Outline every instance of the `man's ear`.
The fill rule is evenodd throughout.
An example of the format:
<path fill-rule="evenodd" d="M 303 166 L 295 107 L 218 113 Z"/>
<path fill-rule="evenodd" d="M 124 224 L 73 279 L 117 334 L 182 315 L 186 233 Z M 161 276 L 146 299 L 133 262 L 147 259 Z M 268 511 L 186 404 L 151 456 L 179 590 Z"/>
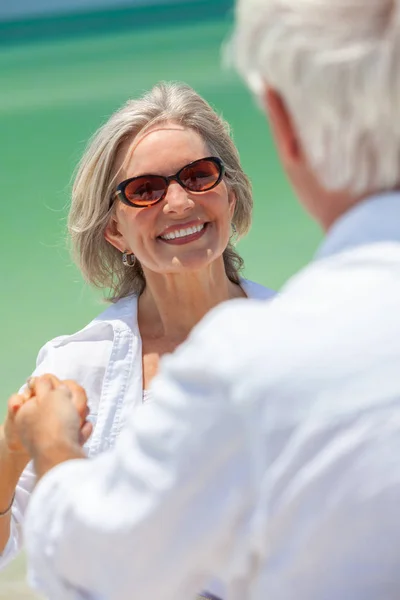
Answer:
<path fill-rule="evenodd" d="M 115 217 L 111 217 L 107 226 L 104 233 L 105 238 L 109 243 L 122 252 L 130 249 L 126 247 L 126 244 L 123 236 L 119 229 L 118 223 Z"/>
<path fill-rule="evenodd" d="M 267 86 L 264 93 L 263 100 L 263 104 L 270 124 L 277 148 L 282 159 L 286 164 L 296 162 L 301 158 L 301 146 L 294 126 L 284 101 L 279 93 L 272 88 Z"/>

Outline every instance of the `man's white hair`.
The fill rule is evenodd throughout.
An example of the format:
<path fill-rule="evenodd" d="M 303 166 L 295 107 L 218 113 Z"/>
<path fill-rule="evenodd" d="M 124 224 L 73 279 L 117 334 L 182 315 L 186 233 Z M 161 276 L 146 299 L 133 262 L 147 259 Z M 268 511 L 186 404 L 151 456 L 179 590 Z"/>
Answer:
<path fill-rule="evenodd" d="M 239 0 L 237 7 L 237 26 L 233 37 L 234 59 L 239 70 L 257 94 L 261 94 L 267 84 L 279 92 L 286 104 L 309 161 L 320 181 L 328 189 L 349 189 L 356 194 L 393 188 L 400 183 L 400 0 Z"/>

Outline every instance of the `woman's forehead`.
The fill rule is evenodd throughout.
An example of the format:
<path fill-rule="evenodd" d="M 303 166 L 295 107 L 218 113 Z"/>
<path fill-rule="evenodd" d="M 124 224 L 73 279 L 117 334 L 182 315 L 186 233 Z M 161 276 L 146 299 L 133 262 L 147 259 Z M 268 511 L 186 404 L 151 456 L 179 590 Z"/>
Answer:
<path fill-rule="evenodd" d="M 127 140 L 119 152 L 119 170 L 123 172 L 129 171 L 146 172 L 158 171 L 167 168 L 178 168 L 189 162 L 203 157 L 206 150 L 206 144 L 200 135 L 195 131 L 177 124 L 172 123 L 168 124 L 156 125 L 137 136 L 132 140 Z"/>

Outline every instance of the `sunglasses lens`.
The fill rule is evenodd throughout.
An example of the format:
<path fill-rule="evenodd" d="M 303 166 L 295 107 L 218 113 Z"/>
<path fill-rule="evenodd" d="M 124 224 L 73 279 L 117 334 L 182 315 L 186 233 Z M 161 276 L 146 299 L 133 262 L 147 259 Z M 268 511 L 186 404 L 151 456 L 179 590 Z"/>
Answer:
<path fill-rule="evenodd" d="M 162 177 L 152 176 L 146 176 L 142 177 L 139 177 L 129 182 L 124 189 L 124 195 L 128 201 L 138 206 L 148 206 L 153 204 L 160 200 L 166 189 L 166 182 Z"/>
<path fill-rule="evenodd" d="M 206 191 L 214 187 L 221 177 L 222 171 L 221 165 L 214 161 L 205 159 L 206 160 L 200 160 L 186 167 L 180 172 L 179 177 L 185 187 L 190 191 L 197 192 Z"/>

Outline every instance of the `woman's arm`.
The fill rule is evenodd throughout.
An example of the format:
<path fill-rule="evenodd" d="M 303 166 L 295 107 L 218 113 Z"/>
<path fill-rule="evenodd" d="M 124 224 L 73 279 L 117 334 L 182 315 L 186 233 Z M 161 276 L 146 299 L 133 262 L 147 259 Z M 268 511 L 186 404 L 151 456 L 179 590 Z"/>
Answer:
<path fill-rule="evenodd" d="M 17 484 L 28 461 L 25 457 L 15 457 L 9 453 L 2 439 L 0 442 L 0 471 L 1 477 L 0 496 L 0 568 L 3 567 L 3 554 L 9 540 L 10 536 L 12 513 L 12 508 L 14 497 L 17 493 Z"/>
<path fill-rule="evenodd" d="M 21 549 L 23 540 L 22 531 L 22 527 L 27 507 L 37 479 L 31 461 L 23 471 L 13 489 L 12 494 L 15 494 L 12 504 L 12 510 L 7 513 L 4 517 L 0 517 L 0 533 L 2 546 L 0 554 L 0 571 L 6 567 L 16 556 Z M 0 463 L 5 467 L 6 464 L 0 457 Z M 3 477 L 3 471 L 1 471 L 1 477 Z M 3 484 L 0 486 L 3 491 Z M 21 465 L 18 470 L 22 469 Z M 18 468 L 18 464 L 14 465 Z"/>
<path fill-rule="evenodd" d="M 0 570 L 4 568 L 16 555 L 21 548 L 22 542 L 22 526 L 29 499 L 37 480 L 36 473 L 32 464 L 29 464 L 30 458 L 21 441 L 15 427 L 15 419 L 22 404 L 29 401 L 30 393 L 24 395 L 14 395 L 9 399 L 7 414 L 4 423 L 0 428 Z M 88 415 L 86 399 L 79 398 L 74 405 L 79 417 L 84 421 Z M 81 431 L 80 441 L 82 445 L 86 442 L 91 432 L 91 425 L 87 424 L 85 429 Z M 44 378 L 56 385 L 60 383 L 57 377 L 47 374 Z M 74 389 L 75 384 L 71 381 L 70 386 Z"/>
<path fill-rule="evenodd" d="M 17 494 L 17 485 L 20 478 L 30 459 L 22 444 L 19 439 L 14 426 L 15 416 L 23 399 L 22 396 L 12 396 L 8 402 L 7 413 L 4 423 L 0 428 L 0 556 L 0 568 L 5 565 L 2 564 L 5 559 L 4 551 L 9 541 L 13 514 L 12 508 L 14 503 L 14 498 Z"/>
<path fill-rule="evenodd" d="M 28 465 L 30 458 L 20 440 L 15 428 L 15 417 L 22 403 L 30 397 L 30 392 L 25 384 L 18 393 L 8 399 L 6 417 L 0 427 L 0 571 L 15 557 L 21 547 L 22 541 L 21 529 L 25 511 L 36 481 L 36 477 L 32 465 Z M 39 353 L 35 375 L 46 372 L 46 369 L 54 371 L 54 364 L 48 357 L 48 350 L 49 344 L 42 348 Z"/>

